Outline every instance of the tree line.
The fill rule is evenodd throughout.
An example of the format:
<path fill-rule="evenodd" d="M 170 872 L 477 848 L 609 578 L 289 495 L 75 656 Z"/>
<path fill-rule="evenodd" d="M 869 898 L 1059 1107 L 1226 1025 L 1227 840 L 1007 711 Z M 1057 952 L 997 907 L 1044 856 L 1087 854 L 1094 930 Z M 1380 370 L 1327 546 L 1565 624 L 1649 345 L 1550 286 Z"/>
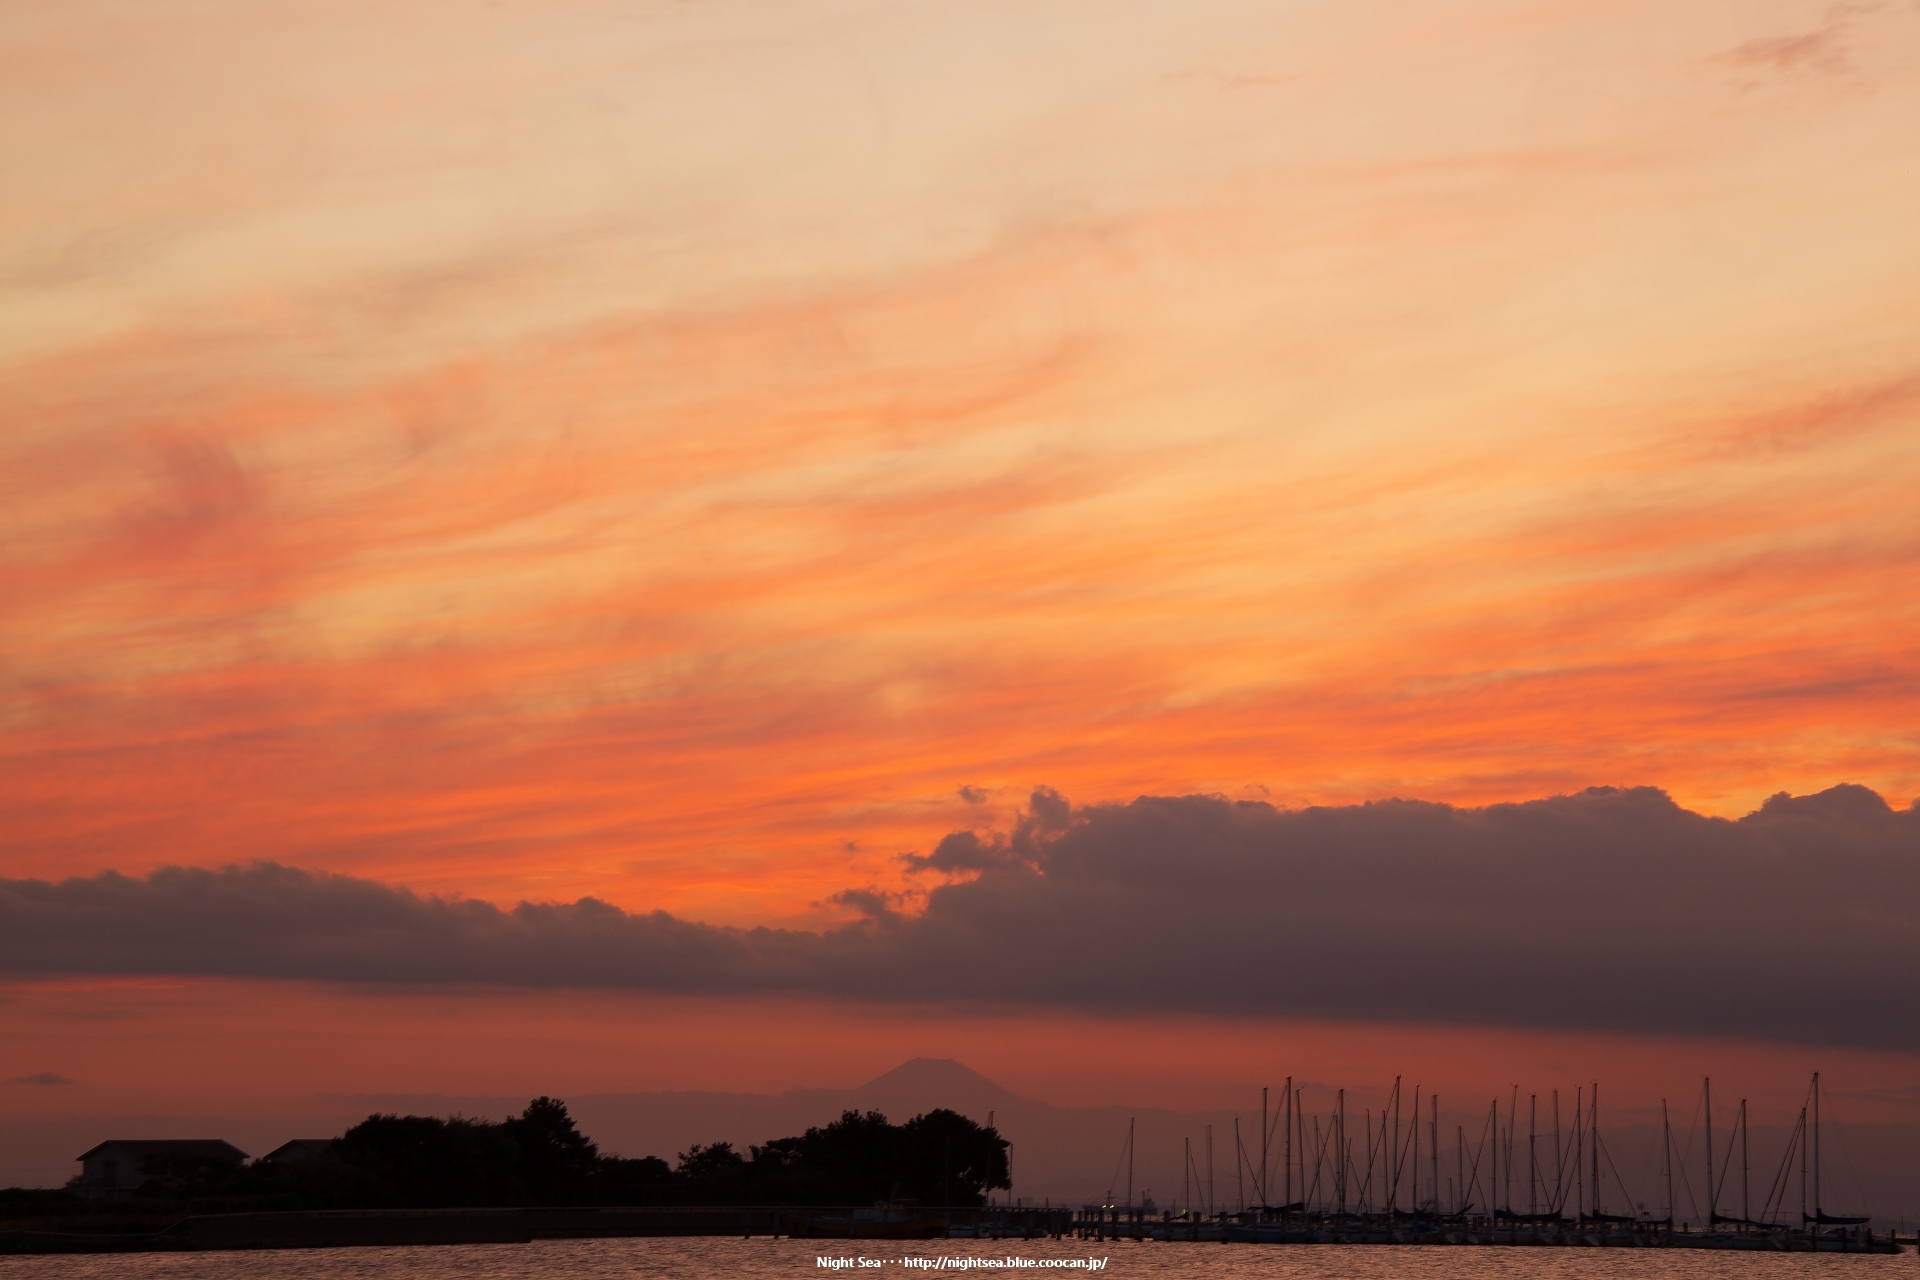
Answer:
<path fill-rule="evenodd" d="M 633 1159 L 603 1155 L 556 1098 L 539 1097 L 519 1115 L 497 1122 L 476 1118 L 373 1114 L 310 1157 L 233 1166 L 202 1160 L 161 1159 L 148 1163 L 139 1197 L 297 1208 L 451 1208 L 528 1206 L 773 1205 L 856 1206 L 887 1200 L 958 1206 L 981 1205 L 990 1190 L 1009 1187 L 1006 1141 L 994 1131 L 948 1109 L 935 1109 L 896 1125 L 878 1111 L 846 1111 L 834 1122 L 738 1151 L 728 1142 L 692 1146 L 671 1165 L 656 1156 Z"/>

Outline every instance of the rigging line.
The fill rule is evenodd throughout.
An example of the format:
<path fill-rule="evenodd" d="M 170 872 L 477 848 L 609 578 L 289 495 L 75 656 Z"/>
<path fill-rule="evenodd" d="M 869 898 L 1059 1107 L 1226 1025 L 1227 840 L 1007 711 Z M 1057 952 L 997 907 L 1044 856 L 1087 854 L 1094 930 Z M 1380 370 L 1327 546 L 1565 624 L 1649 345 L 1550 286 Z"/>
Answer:
<path fill-rule="evenodd" d="M 1713 1199 L 1714 1204 L 1720 1202 L 1731 1167 L 1733 1153 L 1739 1133 L 1738 1124 L 1730 1124 L 1727 1148 L 1720 1172 L 1714 1186 Z"/>
<path fill-rule="evenodd" d="M 1291 1106 L 1290 1098 L 1286 1103 L 1284 1108 L 1276 1108 L 1273 1115 L 1272 1122 L 1263 1138 L 1263 1167 L 1267 1156 L 1271 1151 L 1273 1137 L 1279 1128 L 1283 1111 Z M 1263 1201 L 1270 1199 L 1269 1188 L 1263 1187 L 1262 1192 Z M 1269 1173 L 1269 1182 L 1271 1177 Z"/>
<path fill-rule="evenodd" d="M 1468 1186 L 1463 1189 L 1463 1196 L 1468 1206 L 1472 1204 L 1472 1193 L 1477 1191 L 1477 1178 L 1478 1168 L 1486 1145 L 1488 1128 L 1493 1122 L 1491 1110 L 1488 1119 L 1483 1122 L 1482 1132 L 1476 1144 L 1470 1165 L 1470 1169 Z"/>
<path fill-rule="evenodd" d="M 1395 1186 L 1397 1187 L 1404 1170 L 1408 1153 L 1414 1140 L 1415 1129 L 1417 1125 L 1417 1117 L 1415 1124 L 1408 1127 L 1406 1138 L 1399 1143 L 1399 1148 L 1395 1156 L 1393 1171 Z"/>
<path fill-rule="evenodd" d="M 1688 1198 L 1692 1216 L 1699 1217 L 1699 1203 L 1695 1200 L 1687 1170 L 1690 1166 L 1691 1146 L 1704 1105 L 1704 1094 L 1697 1096 L 1694 1110 L 1685 1134 L 1685 1142 L 1677 1157 L 1677 1169 Z"/>
<path fill-rule="evenodd" d="M 1388 1111 L 1382 1109 L 1380 1143 L 1381 1183 L 1384 1197 L 1383 1208 L 1397 1208 L 1400 1200 L 1400 1193 L 1396 1136 L 1388 1132 Z"/>
<path fill-rule="evenodd" d="M 1337 1190 L 1338 1160 L 1337 1136 L 1334 1113 L 1330 1113 L 1325 1133 L 1321 1133 L 1319 1118 L 1315 1117 L 1316 1152 L 1314 1185 L 1317 1193 L 1320 1188 L 1323 1172 L 1326 1176 L 1327 1200 L 1322 1204 L 1329 1207 Z M 1328 1159 L 1330 1147 L 1332 1159 Z"/>
<path fill-rule="evenodd" d="M 1372 1126 L 1371 1112 L 1369 1108 L 1365 1113 L 1365 1138 L 1366 1142 L 1365 1171 L 1360 1190 L 1360 1200 L 1361 1212 L 1365 1213 L 1370 1209 L 1373 1183 L 1379 1150 L 1375 1132 Z M 1384 1133 L 1384 1115 L 1381 1133 Z"/>
<path fill-rule="evenodd" d="M 1197 1152 L 1190 1151 L 1189 1156 L 1193 1163 L 1196 1194 L 1201 1193 L 1204 1186 L 1204 1197 L 1209 1217 L 1215 1212 L 1213 1189 L 1210 1180 L 1203 1182 L 1197 1166 L 1198 1156 Z"/>
<path fill-rule="evenodd" d="M 1325 1133 L 1322 1135 L 1319 1124 L 1319 1117 L 1315 1117 L 1316 1150 L 1314 1186 L 1318 1192 L 1330 1146 L 1333 1150 L 1333 1164 L 1337 1166 L 1338 1148 L 1334 1145 L 1336 1138 L 1334 1115 L 1330 1113 Z M 1327 1171 L 1327 1187 L 1329 1199 L 1336 1193 L 1335 1181 L 1338 1172 L 1337 1167 Z"/>
<path fill-rule="evenodd" d="M 1568 1196 L 1577 1193 L 1578 1189 L 1575 1174 L 1577 1170 L 1578 1154 L 1577 1147 L 1582 1131 L 1582 1110 L 1577 1091 L 1574 1124 L 1567 1136 L 1566 1146 L 1556 1170 L 1556 1181 L 1557 1195 L 1551 1207 L 1556 1215 L 1563 1215 Z"/>
<path fill-rule="evenodd" d="M 1579 1198 L 1582 1194 L 1585 1174 L 1584 1143 L 1591 1133 L 1590 1120 L 1581 1100 L 1583 1089 L 1576 1087 L 1576 1100 L 1573 1124 L 1568 1134 L 1565 1169 L 1567 1175 L 1556 1212 L 1563 1212 L 1569 1197 Z M 1580 1214 L 1580 1204 L 1575 1204 L 1575 1218 Z"/>
<path fill-rule="evenodd" d="M 1397 1176 L 1394 1166 L 1394 1143 L 1388 1127 L 1388 1110 L 1383 1106 L 1378 1144 L 1379 1148 L 1380 1176 L 1384 1208 L 1390 1203 L 1397 1205 L 1398 1195 Z M 1393 1095 L 1389 1094 L 1390 1102 Z"/>
<path fill-rule="evenodd" d="M 1691 1143 L 1694 1139 L 1698 1123 L 1701 1117 L 1704 1101 L 1703 1097 L 1696 1097 L 1696 1104 L 1685 1134 L 1685 1145 L 1679 1154 L 1680 1161 L 1683 1166 L 1688 1163 L 1691 1153 Z"/>
<path fill-rule="evenodd" d="M 1110 1174 L 1108 1191 L 1106 1199 L 1109 1203 L 1114 1200 L 1113 1188 L 1118 1182 L 1120 1167 L 1126 1161 L 1132 1141 L 1132 1132 L 1130 1128 L 1127 1139 L 1122 1145 L 1113 1169 Z"/>
<path fill-rule="evenodd" d="M 1195 1190 L 1196 1194 L 1201 1194 L 1207 1206 L 1207 1213 L 1210 1217 L 1214 1211 L 1212 1187 L 1204 1183 L 1198 1170 L 1197 1162 L 1198 1156 L 1190 1147 L 1189 1152 L 1189 1159 L 1192 1164 Z"/>
<path fill-rule="evenodd" d="M 1377 1135 L 1370 1134 L 1367 1157 L 1367 1174 L 1363 1192 L 1367 1203 L 1371 1204 L 1372 1184 L 1377 1160 L 1379 1172 L 1380 1190 L 1383 1208 L 1388 1194 L 1388 1159 L 1389 1135 L 1387 1125 L 1387 1113 L 1383 1108 L 1380 1125 Z"/>
<path fill-rule="evenodd" d="M 1820 1211 L 1820 1113 L 1816 1101 L 1820 1073 L 1813 1071 L 1811 1080 L 1807 1080 L 1807 1092 L 1801 1095 L 1801 1135 L 1799 1181 L 1801 1185 L 1801 1215 L 1805 1215 L 1810 1206 L 1817 1216 Z M 1807 1164 L 1812 1156 L 1812 1205 L 1807 1204 Z M 1788 1195 L 1794 1194 L 1790 1174 L 1788 1174 Z M 1786 1209 L 1786 1203 L 1782 1202 L 1782 1209 Z"/>
<path fill-rule="evenodd" d="M 1776 1212 L 1785 1212 L 1785 1195 L 1790 1191 L 1794 1159 L 1800 1143 L 1804 1139 L 1803 1124 L 1798 1122 L 1789 1132 L 1789 1139 L 1763 1209 L 1762 1220 L 1774 1221 Z"/>
<path fill-rule="evenodd" d="M 1385 1207 L 1390 1193 L 1389 1178 L 1390 1138 L 1388 1127 L 1388 1114 L 1384 1107 L 1381 1113 L 1378 1134 L 1371 1142 L 1368 1155 L 1369 1183 L 1373 1180 L 1371 1173 L 1377 1161 L 1381 1207 Z"/>
<path fill-rule="evenodd" d="M 1554 1185 L 1555 1190 L 1548 1206 L 1556 1216 L 1563 1216 L 1563 1210 L 1567 1194 L 1570 1189 L 1565 1176 L 1568 1170 L 1568 1163 L 1573 1147 L 1573 1135 L 1569 1133 L 1564 1151 L 1560 1150 L 1558 1132 L 1556 1128 L 1555 1138 L 1556 1158 Z"/>
<path fill-rule="evenodd" d="M 1686 1160 L 1682 1159 L 1675 1162 L 1675 1172 L 1679 1175 L 1681 1186 L 1685 1192 L 1689 1203 L 1691 1217 L 1699 1217 L 1699 1203 L 1692 1192 Z"/>
<path fill-rule="evenodd" d="M 1240 1148 L 1239 1154 L 1242 1168 L 1246 1175 L 1255 1185 L 1260 1190 L 1258 1174 L 1253 1171 L 1250 1157 L 1239 1142 L 1236 1128 L 1236 1146 Z M 1262 1189 L 1262 1202 L 1265 1203 L 1265 1195 Z M 1242 1208 L 1246 1208 L 1243 1203 Z"/>
<path fill-rule="evenodd" d="M 1303 1196 L 1303 1202 L 1310 1206 L 1317 1202 L 1327 1138 L 1322 1137 L 1319 1118 L 1317 1114 L 1313 1119 L 1315 1146 L 1314 1169 L 1311 1187 Z"/>
<path fill-rule="evenodd" d="M 1660 1185 L 1664 1177 L 1664 1172 L 1659 1163 L 1660 1153 L 1650 1146 L 1644 1150 L 1644 1157 L 1641 1174 L 1637 1176 L 1637 1181 L 1644 1185 Z M 1640 1202 L 1630 1200 L 1630 1203 L 1638 1204 Z"/>
<path fill-rule="evenodd" d="M 1399 1194 L 1400 1162 L 1398 1148 L 1397 1123 L 1401 1099 L 1402 1076 L 1396 1075 L 1393 1087 L 1383 1108 L 1381 1142 L 1384 1156 L 1383 1161 L 1382 1181 L 1386 1189 L 1387 1206 L 1391 1209 L 1398 1208 Z M 1395 1135 L 1390 1139 L 1387 1130 L 1387 1116 L 1390 1108 L 1395 1118 Z"/>
<path fill-rule="evenodd" d="M 1613 1159 L 1610 1150 L 1601 1142 L 1596 1133 L 1595 1142 L 1609 1169 L 1613 1174 L 1627 1208 L 1633 1209 L 1638 1203 L 1628 1191 Z"/>
<path fill-rule="evenodd" d="M 1502 1198 L 1506 1210 L 1510 1215 L 1512 1210 L 1511 1195 L 1511 1187 L 1513 1164 L 1514 1132 L 1517 1119 L 1517 1104 L 1518 1086 L 1517 1081 L 1512 1087 L 1512 1091 L 1507 1128 L 1506 1161 L 1506 1185 L 1503 1191 Z"/>

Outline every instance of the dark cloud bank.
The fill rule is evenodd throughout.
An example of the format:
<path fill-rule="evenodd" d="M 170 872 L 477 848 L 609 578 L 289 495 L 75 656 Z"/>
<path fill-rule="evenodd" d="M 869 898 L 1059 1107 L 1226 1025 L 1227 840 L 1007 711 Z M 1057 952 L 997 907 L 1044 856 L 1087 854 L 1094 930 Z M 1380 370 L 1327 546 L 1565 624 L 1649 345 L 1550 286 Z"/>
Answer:
<path fill-rule="evenodd" d="M 1920 807 L 1895 812 L 1870 790 L 1846 785 L 1810 797 L 1779 796 L 1738 822 L 1691 814 L 1654 789 L 1608 790 L 1473 810 L 1409 801 L 1291 811 L 1209 797 L 1153 797 L 1076 809 L 1042 789 L 1011 834 L 954 833 L 909 867 L 938 880 L 921 916 L 896 914 L 880 893 L 846 894 L 870 918 L 827 934 L 708 926 L 659 913 L 631 914 L 595 900 L 500 909 L 482 902 L 422 898 L 377 882 L 263 864 L 212 871 L 169 867 L 141 880 L 110 873 L 58 883 L 0 880 L 0 967 L 18 972 L 211 974 L 382 982 L 632 987 L 675 992 L 787 992 L 880 998 L 1009 1000 L 1088 1007 L 1751 1035 L 1782 1040 L 1920 1048 Z"/>

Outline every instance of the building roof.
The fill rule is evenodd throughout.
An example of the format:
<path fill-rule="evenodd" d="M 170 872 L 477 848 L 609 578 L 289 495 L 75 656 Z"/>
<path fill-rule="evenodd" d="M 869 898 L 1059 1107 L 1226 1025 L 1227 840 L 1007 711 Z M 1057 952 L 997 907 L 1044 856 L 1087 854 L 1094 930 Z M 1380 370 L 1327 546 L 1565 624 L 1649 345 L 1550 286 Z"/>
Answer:
<path fill-rule="evenodd" d="M 332 1146 L 334 1139 L 328 1138 L 297 1138 L 288 1141 L 260 1158 L 262 1163 L 313 1158 L 322 1155 Z"/>
<path fill-rule="evenodd" d="M 113 1148 L 133 1157 L 161 1154 L 183 1154 L 239 1162 L 247 1158 L 248 1154 L 222 1139 L 147 1139 L 143 1140 L 107 1140 L 74 1158 L 82 1162 Z"/>

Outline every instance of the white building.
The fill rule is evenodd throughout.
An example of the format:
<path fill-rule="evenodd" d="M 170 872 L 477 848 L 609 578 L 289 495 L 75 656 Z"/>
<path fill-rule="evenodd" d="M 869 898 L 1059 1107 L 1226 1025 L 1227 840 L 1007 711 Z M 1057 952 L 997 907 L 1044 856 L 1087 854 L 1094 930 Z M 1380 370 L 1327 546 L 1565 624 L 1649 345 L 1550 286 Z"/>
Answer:
<path fill-rule="evenodd" d="M 83 1165 L 77 1189 L 85 1197 L 99 1197 L 126 1193 L 135 1190 L 152 1177 L 168 1177 L 211 1163 L 237 1166 L 246 1160 L 248 1154 L 221 1139 L 109 1140 L 75 1158 Z"/>

